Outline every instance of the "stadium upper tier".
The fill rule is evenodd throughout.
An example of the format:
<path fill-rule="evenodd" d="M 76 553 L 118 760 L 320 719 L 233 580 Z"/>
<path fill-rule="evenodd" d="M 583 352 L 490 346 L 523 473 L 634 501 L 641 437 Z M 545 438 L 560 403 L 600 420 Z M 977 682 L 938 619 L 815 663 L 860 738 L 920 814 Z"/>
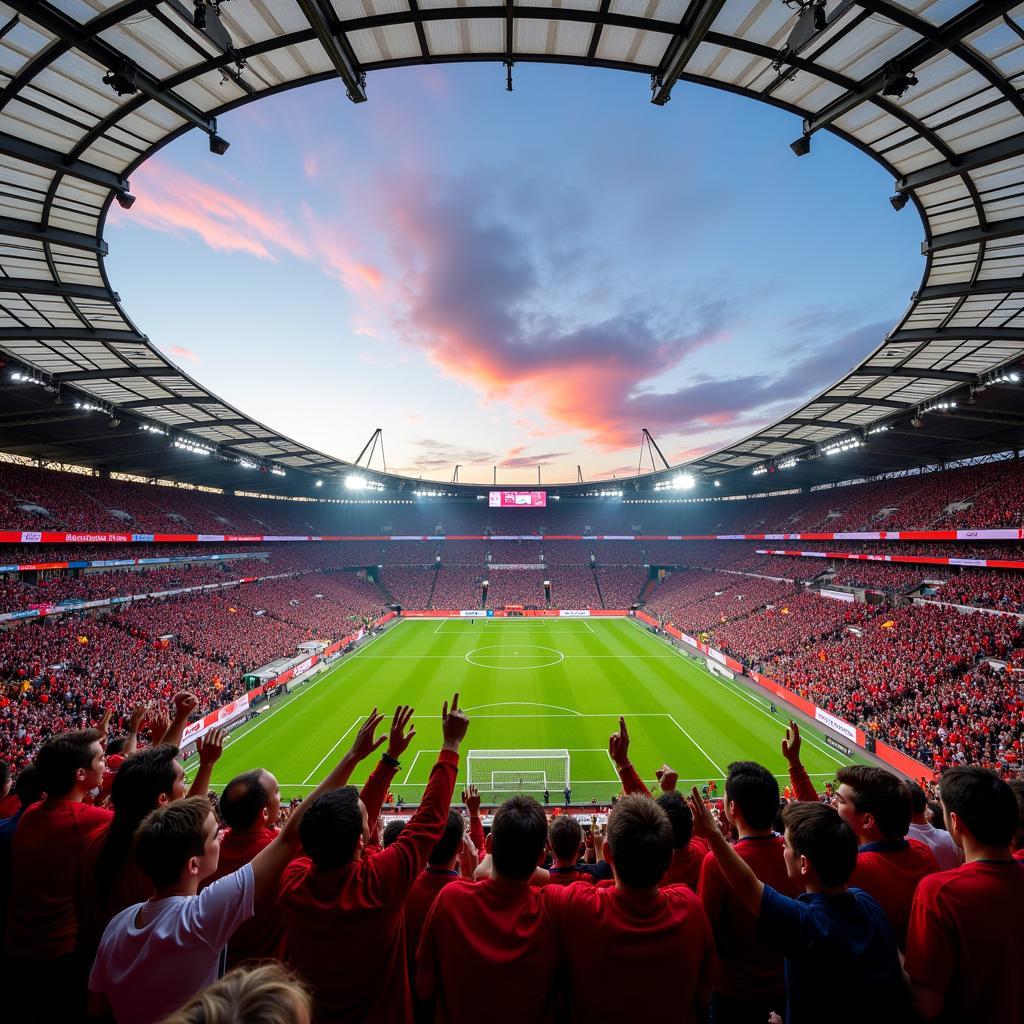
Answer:
<path fill-rule="evenodd" d="M 269 470 L 263 490 L 313 492 L 314 477 L 337 477 L 352 466 L 291 440 L 232 407 L 170 362 L 131 321 L 106 275 L 104 230 L 110 202 L 132 205 L 129 176 L 151 153 L 194 127 L 209 135 L 212 153 L 225 154 L 216 115 L 282 89 L 339 76 L 350 100 L 372 95 L 372 76 L 391 67 L 440 61 L 563 62 L 633 71 L 651 80 L 653 102 L 663 105 L 680 79 L 725 89 L 791 110 L 804 121 L 793 152 L 806 157 L 819 130 L 831 131 L 877 160 L 895 178 L 894 208 L 912 204 L 923 221 L 923 279 L 902 319 L 857 367 L 836 367 L 836 383 L 782 420 L 689 465 L 701 478 L 722 477 L 723 493 L 754 469 L 799 460 L 788 478 L 799 484 L 837 472 L 825 449 L 842 445 L 846 472 L 875 473 L 920 457 L 950 458 L 999 450 L 1019 441 L 1022 418 L 1010 375 L 1024 351 L 1021 311 L 1024 282 L 1024 100 L 1016 86 L 1024 55 L 1020 13 L 1013 2 L 946 0 L 908 4 L 862 0 L 791 5 L 753 0 L 662 0 L 657 4 L 492 5 L 439 0 L 428 5 L 330 0 L 243 0 L 202 6 L 203 19 L 177 0 L 94 0 L 90 4 L 8 0 L 0 5 L 0 60 L 6 82 L 0 97 L 0 172 L 5 184 L 0 204 L 0 347 L 17 375 L 3 384 L 13 414 L 0 425 L 0 446 L 25 445 L 44 457 L 240 488 L 250 468 Z M 222 457 L 203 460 L 173 442 L 176 438 Z M 120 429 L 85 429 L 91 417 Z"/>
<path fill-rule="evenodd" d="M 1024 473 L 1017 458 L 998 462 L 771 497 L 666 503 L 620 500 L 565 500 L 541 509 L 493 509 L 478 501 L 434 499 L 346 503 L 260 499 L 120 481 L 0 462 L 0 530 L 139 535 L 259 537 L 320 536 L 366 537 L 355 564 L 379 562 L 383 538 L 441 536 L 463 538 L 490 536 L 603 537 L 870 532 L 922 530 L 1020 530 L 1024 525 Z M 485 553 L 481 540 L 457 539 L 430 545 L 430 558 L 422 541 L 390 541 L 388 561 L 421 565 L 438 556 L 477 564 Z M 536 556 L 528 542 L 494 540 L 489 543 L 493 561 L 528 561 Z M 561 562 L 588 561 L 591 550 L 586 540 L 546 541 Z M 612 565 L 622 542 L 601 540 L 599 560 Z"/>

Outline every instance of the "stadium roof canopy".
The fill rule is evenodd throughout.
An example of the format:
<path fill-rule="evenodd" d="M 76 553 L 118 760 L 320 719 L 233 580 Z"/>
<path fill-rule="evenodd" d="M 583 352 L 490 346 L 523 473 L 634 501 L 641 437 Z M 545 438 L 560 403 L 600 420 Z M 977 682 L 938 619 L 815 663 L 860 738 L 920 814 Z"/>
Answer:
<path fill-rule="evenodd" d="M 230 461 L 334 475 L 351 466 L 284 437 L 223 401 L 160 354 L 123 309 L 104 269 L 104 232 L 110 202 L 131 203 L 129 176 L 153 151 L 197 128 L 210 136 L 211 152 L 224 152 L 216 117 L 246 102 L 296 85 L 339 77 L 339 97 L 362 103 L 372 91 L 370 74 L 390 67 L 455 61 L 523 61 L 614 67 L 650 76 L 652 102 L 664 103 L 679 80 L 708 84 L 783 107 L 804 118 L 793 152 L 806 153 L 818 131 L 833 131 L 880 162 L 895 178 L 893 206 L 912 202 L 924 222 L 925 276 L 904 317 L 857 368 L 836 367 L 837 383 L 785 419 L 689 465 L 703 475 L 729 474 L 722 483 L 736 491 L 734 472 L 814 454 L 846 439 L 863 441 L 876 454 L 870 471 L 905 467 L 931 450 L 944 459 L 1020 444 L 1024 421 L 1016 395 L 999 379 L 1024 356 L 1024 4 L 928 0 L 9 0 L 0 3 L 0 350 L 27 379 L 4 382 L 0 443 L 52 458 L 62 452 L 136 471 L 149 459 L 156 473 L 175 436 L 206 445 Z M 105 417 L 121 430 L 82 429 L 83 416 Z M 124 445 L 124 426 L 153 425 L 135 444 Z M 867 434 L 876 424 L 916 425 L 880 435 Z M 946 409 L 930 409 L 957 391 L 964 400 Z"/>

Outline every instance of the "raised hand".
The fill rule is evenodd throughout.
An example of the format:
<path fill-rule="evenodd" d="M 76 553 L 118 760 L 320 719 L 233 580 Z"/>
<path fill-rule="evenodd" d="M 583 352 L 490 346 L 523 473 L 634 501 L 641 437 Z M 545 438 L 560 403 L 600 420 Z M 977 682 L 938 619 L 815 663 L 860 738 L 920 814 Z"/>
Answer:
<path fill-rule="evenodd" d="M 196 745 L 201 767 L 212 767 L 221 756 L 226 742 L 227 735 L 224 729 L 213 729 L 204 736 L 197 740 Z"/>
<path fill-rule="evenodd" d="M 481 803 L 481 798 L 478 789 L 475 785 L 470 784 L 462 793 L 462 800 L 471 815 L 479 815 Z"/>
<path fill-rule="evenodd" d="M 199 702 L 197 696 L 193 693 L 189 691 L 182 691 L 174 695 L 173 701 L 175 709 L 175 716 L 180 719 L 187 719 L 198 707 Z"/>
<path fill-rule="evenodd" d="M 450 706 L 448 700 L 444 701 L 442 711 L 442 723 L 443 743 L 442 748 L 458 752 L 459 746 L 468 729 L 469 719 L 458 706 L 459 694 L 455 693 Z"/>
<path fill-rule="evenodd" d="M 135 705 L 131 710 L 129 731 L 133 733 L 137 733 L 149 709 L 149 705 Z"/>
<path fill-rule="evenodd" d="M 624 717 L 620 716 L 619 721 L 619 729 L 609 737 L 608 751 L 609 755 L 617 767 L 623 767 L 629 763 L 628 753 L 630 740 Z"/>
<path fill-rule="evenodd" d="M 167 713 L 162 710 L 158 710 L 150 715 L 148 721 L 151 743 L 155 746 L 160 744 L 170 728 L 171 721 Z"/>
<path fill-rule="evenodd" d="M 693 786 L 690 794 L 687 799 L 693 819 L 694 833 L 702 838 L 710 838 L 719 832 L 719 826 L 711 810 L 705 803 L 697 787 Z"/>
<path fill-rule="evenodd" d="M 101 718 L 96 727 L 101 734 L 101 742 L 105 743 L 109 731 L 109 727 L 113 712 L 113 708 L 107 708 Z"/>
<path fill-rule="evenodd" d="M 802 742 L 799 727 L 796 721 L 791 720 L 785 736 L 782 742 L 782 753 L 787 762 L 794 763 L 799 762 L 800 758 L 800 751 Z"/>
<path fill-rule="evenodd" d="M 670 792 L 676 790 L 678 782 L 678 772 L 676 771 L 667 764 L 663 764 L 663 766 L 655 772 L 656 778 L 663 792 Z"/>
<path fill-rule="evenodd" d="M 409 706 L 400 706 L 395 710 L 390 729 L 388 739 L 387 754 L 396 760 L 400 759 L 402 755 L 409 746 L 416 734 L 414 725 L 409 726 L 415 710 Z M 405 731 L 408 726 L 409 732 Z"/>
<path fill-rule="evenodd" d="M 374 734 L 384 717 L 375 706 L 357 734 L 350 750 L 350 754 L 356 761 L 360 761 L 368 757 L 384 743 L 388 736 L 383 735 L 375 738 Z"/>

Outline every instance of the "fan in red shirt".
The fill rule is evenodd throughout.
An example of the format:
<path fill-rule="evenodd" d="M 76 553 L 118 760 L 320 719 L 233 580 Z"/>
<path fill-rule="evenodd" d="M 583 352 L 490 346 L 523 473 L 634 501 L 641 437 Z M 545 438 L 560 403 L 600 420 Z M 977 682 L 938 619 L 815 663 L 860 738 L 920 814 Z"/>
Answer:
<path fill-rule="evenodd" d="M 666 812 L 673 827 L 673 855 L 672 862 L 663 880 L 662 885 L 686 884 L 696 893 L 702 862 L 709 848 L 702 839 L 693 836 L 692 817 L 684 799 L 675 792 L 679 774 L 666 764 L 655 773 L 663 792 L 658 799 L 659 804 Z M 620 716 L 618 732 L 609 737 L 609 755 L 615 764 L 625 794 L 651 795 L 648 789 L 629 760 L 629 734 L 624 718 Z"/>
<path fill-rule="evenodd" d="M 221 837 L 220 859 L 216 871 L 202 884 L 201 889 L 251 862 L 256 855 L 278 836 L 277 826 L 281 813 L 281 795 L 277 779 L 264 769 L 255 769 L 237 776 L 227 784 L 221 794 L 219 805 L 221 819 L 228 827 Z M 283 959 L 285 951 L 283 918 L 274 893 L 269 893 L 267 898 L 256 903 L 254 916 L 241 924 L 231 937 L 227 947 L 226 968 L 230 969 L 250 960 Z"/>
<path fill-rule="evenodd" d="M 986 1022 L 1024 1021 L 1024 932 L 1019 925 L 1024 918 L 1024 864 L 1012 857 L 1010 846 L 1020 819 L 1013 791 L 991 771 L 981 768 L 959 767 L 945 771 L 939 785 L 947 826 L 956 843 L 963 848 L 966 863 L 957 868 L 933 874 L 922 880 L 914 898 L 908 931 L 905 969 L 910 978 L 915 1011 L 923 1018 Z"/>
<path fill-rule="evenodd" d="M 836 809 L 857 835 L 859 845 L 856 866 L 849 880 L 849 886 L 863 889 L 875 897 L 883 909 L 901 949 L 905 948 L 907 928 L 913 896 L 921 879 L 940 870 L 934 855 L 922 842 L 906 839 L 911 819 L 910 795 L 904 782 L 884 769 L 865 765 L 842 766 L 837 773 L 839 784 L 835 800 Z"/>
<path fill-rule="evenodd" d="M 114 815 L 110 823 L 96 830 L 84 844 L 79 866 L 75 897 L 78 926 L 77 949 L 81 965 L 88 971 L 91 966 L 105 927 L 114 916 L 126 907 L 149 899 L 154 890 L 153 884 L 137 865 L 134 855 L 134 834 L 144 818 L 153 810 L 185 795 L 184 773 L 176 747 L 160 745 L 134 754 L 125 760 L 113 779 L 111 793 Z"/>
<path fill-rule="evenodd" d="M 544 911 L 541 890 L 529 884 L 547 842 L 548 824 L 542 807 L 532 797 L 518 796 L 505 801 L 495 813 L 488 842 L 492 875 L 475 884 L 457 880 L 439 892 L 425 923 L 417 955 L 416 995 L 426 1003 L 434 1002 L 436 1024 L 477 1024 L 483 1011 L 489 1024 L 546 1024 L 553 1020 L 556 971 L 561 960 L 554 933 Z"/>
<path fill-rule="evenodd" d="M 856 867 L 848 883 L 850 887 L 864 889 L 881 904 L 901 950 L 905 947 L 907 926 L 914 893 L 921 879 L 940 869 L 931 849 L 916 840 L 906 840 L 912 814 L 910 793 L 904 782 L 885 769 L 863 765 L 842 766 L 837 773 L 839 783 L 834 802 L 836 809 L 857 836 L 859 846 Z M 799 759 L 799 727 L 792 722 L 786 739 L 793 738 L 795 746 L 784 744 L 792 781 L 798 800 L 817 800 L 817 795 Z"/>
<path fill-rule="evenodd" d="M 9 767 L 6 762 L 0 762 L 0 821 L 13 816 L 20 808 L 20 802 L 17 796 L 12 792 L 13 782 Z"/>
<path fill-rule="evenodd" d="M 611 876 L 610 868 L 603 862 L 590 864 L 580 860 L 580 854 L 584 844 L 584 833 L 579 821 L 569 813 L 552 818 L 549 828 L 549 844 L 554 862 L 549 869 L 550 884 L 559 885 L 567 885 L 577 881 L 593 884 Z"/>
<path fill-rule="evenodd" d="M 671 1021 L 688 1024 L 702 1019 L 710 997 L 715 963 L 714 945 L 707 919 L 695 894 L 685 885 L 664 886 L 664 877 L 672 860 L 673 829 L 666 813 L 648 796 L 630 795 L 617 802 L 609 816 L 605 855 L 614 873 L 615 887 L 605 888 L 582 884 L 545 888 L 542 895 L 568 966 L 572 1020 L 580 1022 Z M 651 984 L 652 978 L 671 979 L 669 984 Z"/>
<path fill-rule="evenodd" d="M 60 735 L 46 742 L 37 754 L 36 767 L 47 799 L 24 810 L 12 843 L 11 890 L 5 944 L 10 975 L 19 983 L 13 987 L 12 1020 L 63 1022 L 80 1018 L 84 1004 L 85 982 L 77 968 L 74 953 L 78 928 L 74 903 L 75 880 L 82 849 L 89 834 L 110 822 L 112 812 L 84 803 L 85 796 L 101 784 L 105 764 L 104 743 L 107 714 L 102 729 L 86 729 Z"/>
<path fill-rule="evenodd" d="M 352 786 L 322 796 L 306 811 L 299 832 L 305 855 L 293 861 L 282 876 L 279 899 L 285 922 L 289 961 L 313 988 L 316 1024 L 374 1021 L 403 1022 L 411 1018 L 412 1006 L 406 965 L 402 913 L 404 900 L 445 827 L 456 778 L 459 746 L 470 723 L 459 707 L 456 693 L 450 711 L 446 700 L 442 714 L 443 743 L 419 807 L 393 844 L 371 857 L 361 856 L 370 836 L 368 811 Z M 395 710 L 389 746 L 394 767 L 416 732 L 404 732 L 413 710 L 405 707 Z"/>
<path fill-rule="evenodd" d="M 745 1024 L 750 1021 L 767 1022 L 769 1013 L 785 1005 L 784 956 L 761 938 L 757 918 L 730 887 L 713 852 L 708 853 L 702 866 L 698 892 L 714 935 L 720 966 L 713 997 L 713 1018 L 722 1024 Z M 801 887 L 789 877 L 785 862 L 783 837 L 773 831 L 772 824 L 778 811 L 779 791 L 778 781 L 765 767 L 755 762 L 730 763 L 725 783 L 723 808 L 726 819 L 739 836 L 732 848 L 762 883 L 793 899 L 801 893 Z"/>

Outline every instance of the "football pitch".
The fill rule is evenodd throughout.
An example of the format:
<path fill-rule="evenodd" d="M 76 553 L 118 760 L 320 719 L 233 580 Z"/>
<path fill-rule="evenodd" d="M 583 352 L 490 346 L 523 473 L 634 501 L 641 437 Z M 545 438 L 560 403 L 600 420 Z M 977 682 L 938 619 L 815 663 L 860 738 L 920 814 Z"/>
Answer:
<path fill-rule="evenodd" d="M 785 710 L 773 715 L 768 702 L 735 682 L 717 676 L 632 620 L 616 618 L 410 619 L 400 621 L 232 733 L 213 775 L 214 790 L 242 771 L 261 766 L 275 773 L 285 799 L 310 792 L 349 747 L 360 724 L 375 705 L 390 718 L 397 704 L 415 706 L 416 738 L 405 754 L 391 790 L 408 803 L 419 801 L 441 741 L 441 703 L 457 691 L 471 722 L 460 765 L 459 788 L 466 782 L 466 753 L 475 750 L 568 750 L 574 803 L 607 800 L 621 789 L 606 745 L 621 713 L 626 716 L 631 738 L 630 757 L 641 776 L 652 785 L 655 771 L 665 761 L 678 771 L 682 783 L 723 782 L 730 761 L 753 759 L 765 764 L 785 785 L 786 767 L 779 747 L 786 723 Z M 825 744 L 819 731 L 804 727 L 803 762 L 819 786 L 852 760 Z M 506 782 L 540 797 L 542 787 L 533 775 Z M 351 781 L 362 783 L 378 758 L 361 763 Z M 562 802 L 561 784 L 551 785 L 551 801 Z M 486 801 L 503 799 L 507 792 L 483 792 Z"/>

